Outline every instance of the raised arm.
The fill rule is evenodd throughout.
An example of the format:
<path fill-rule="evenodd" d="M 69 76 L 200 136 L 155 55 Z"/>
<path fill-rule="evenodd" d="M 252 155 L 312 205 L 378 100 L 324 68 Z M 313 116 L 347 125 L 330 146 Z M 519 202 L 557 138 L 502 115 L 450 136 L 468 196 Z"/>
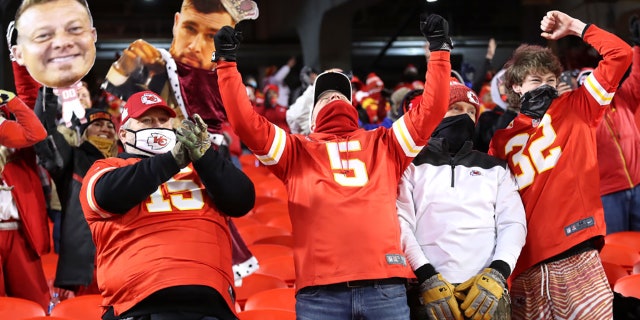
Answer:
<path fill-rule="evenodd" d="M 255 112 L 246 93 L 246 89 L 242 82 L 242 77 L 237 69 L 236 52 L 242 39 L 241 34 L 229 26 L 225 26 L 214 35 L 216 51 L 213 56 L 213 60 L 217 62 L 218 83 L 224 107 L 229 121 L 243 143 L 258 156 L 263 163 L 267 163 L 281 155 L 284 145 L 285 132 Z M 272 142 L 277 140 L 283 143 L 275 143 L 278 147 L 271 151 Z"/>
<path fill-rule="evenodd" d="M 8 111 L 16 116 L 16 121 L 7 119 L 0 114 L 0 144 L 12 148 L 22 148 L 30 146 L 46 138 L 46 131 L 33 111 L 23 103 L 21 99 L 16 97 L 13 93 L 4 90 L 0 90 L 0 105 L 5 104 Z"/>
<path fill-rule="evenodd" d="M 415 157 L 425 145 L 433 131 L 441 121 L 448 107 L 450 86 L 449 81 L 451 72 L 450 55 L 452 44 L 449 34 L 448 22 L 439 15 L 432 14 L 428 16 L 421 16 L 420 27 L 421 31 L 429 43 L 430 57 L 428 61 L 425 88 L 418 106 L 412 108 L 402 117 L 393 124 L 392 129 L 398 143 L 404 152 L 404 157 Z"/>

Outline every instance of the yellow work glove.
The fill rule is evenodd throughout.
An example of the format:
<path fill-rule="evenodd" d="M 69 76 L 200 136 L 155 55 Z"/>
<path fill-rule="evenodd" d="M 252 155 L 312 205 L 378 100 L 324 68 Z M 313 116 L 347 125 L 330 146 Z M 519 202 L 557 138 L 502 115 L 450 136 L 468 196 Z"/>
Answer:
<path fill-rule="evenodd" d="M 463 320 L 463 317 L 457 301 L 454 295 L 454 286 L 444 279 L 441 274 L 437 273 L 420 284 L 420 289 L 422 297 L 422 301 L 429 319 L 434 320 L 438 320 L 442 319 L 449 320 Z"/>
<path fill-rule="evenodd" d="M 490 268 L 485 268 L 481 273 L 473 277 L 455 288 L 455 296 L 463 301 L 460 307 L 463 311 L 465 316 L 472 320 L 488 320 L 492 318 L 497 308 L 499 300 L 501 299 L 506 289 L 505 287 L 506 281 L 501 273 L 494 269 Z"/>

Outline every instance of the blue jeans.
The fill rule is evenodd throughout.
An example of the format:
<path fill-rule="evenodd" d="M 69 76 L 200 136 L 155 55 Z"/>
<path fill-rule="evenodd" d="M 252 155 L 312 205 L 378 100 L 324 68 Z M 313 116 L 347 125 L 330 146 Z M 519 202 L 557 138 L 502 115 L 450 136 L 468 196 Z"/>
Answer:
<path fill-rule="evenodd" d="M 345 285 L 341 286 L 337 285 L 304 287 L 296 294 L 296 308 L 297 320 L 377 320 L 381 319 L 390 320 L 409 320 L 409 308 L 407 303 L 406 288 L 404 284 L 374 284 L 376 285 L 349 288 Z"/>
<path fill-rule="evenodd" d="M 602 196 L 601 198 L 604 209 L 607 234 L 623 231 L 640 231 L 640 185 L 633 188 L 612 193 Z"/>

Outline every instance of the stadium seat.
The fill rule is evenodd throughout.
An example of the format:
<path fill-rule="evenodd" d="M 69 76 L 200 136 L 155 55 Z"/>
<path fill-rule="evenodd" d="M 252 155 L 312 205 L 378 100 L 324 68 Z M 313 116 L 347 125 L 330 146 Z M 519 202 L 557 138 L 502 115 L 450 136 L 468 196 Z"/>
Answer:
<path fill-rule="evenodd" d="M 293 256 L 293 249 L 288 246 L 279 245 L 275 244 L 255 244 L 247 246 L 251 252 L 258 260 L 259 264 L 263 261 L 274 257 L 286 255 Z"/>
<path fill-rule="evenodd" d="M 286 215 L 280 215 L 273 217 L 268 221 L 267 221 L 266 225 L 281 228 L 286 230 L 290 232 L 292 232 L 292 223 L 291 223 L 289 215 L 288 214 Z"/>
<path fill-rule="evenodd" d="M 262 225 L 263 223 L 253 218 L 249 215 L 248 215 L 238 218 L 233 218 L 231 219 L 236 227 L 236 228 L 240 228 L 248 226 L 257 225 Z"/>
<path fill-rule="evenodd" d="M 79 320 L 100 320 L 102 316 L 103 310 L 101 306 L 102 298 L 99 294 L 91 294 L 89 295 L 84 295 L 64 300 L 54 307 L 51 313 L 52 316 L 56 316 L 69 318 Z"/>
<path fill-rule="evenodd" d="M 243 311 L 237 314 L 240 320 L 296 320 L 296 316 L 295 312 L 285 310 L 275 309 L 260 309 L 254 310 Z"/>
<path fill-rule="evenodd" d="M 285 281 L 289 287 L 293 287 L 296 277 L 293 256 L 285 255 L 281 256 L 273 257 L 259 262 L 259 268 L 255 273 L 270 275 L 277 277 Z"/>
<path fill-rule="evenodd" d="M 38 317 L 21 318 L 18 320 L 76 320 L 76 319 L 64 317 L 52 316 L 36 316 Z"/>
<path fill-rule="evenodd" d="M 243 278 L 241 287 L 235 287 L 236 299 L 237 303 L 243 308 L 246 301 L 250 296 L 258 292 L 270 289 L 279 288 L 286 288 L 288 287 L 285 281 L 276 277 L 268 275 L 254 273 L 247 277 Z"/>
<path fill-rule="evenodd" d="M 602 261 L 602 264 L 611 288 L 613 288 L 615 284 L 618 279 L 623 277 L 629 275 L 628 270 L 623 267 L 619 265 L 612 263 L 604 261 Z"/>
<path fill-rule="evenodd" d="M 294 244 L 294 243 L 292 235 L 274 235 L 272 236 L 264 237 L 260 239 L 254 241 L 253 244 L 274 244 L 288 246 L 292 248 L 293 248 Z"/>
<path fill-rule="evenodd" d="M 636 250 L 631 247 L 622 245 L 614 244 L 609 244 L 605 243 L 600 253 L 601 261 L 616 264 L 622 266 L 629 274 L 632 272 L 634 264 L 638 261 L 640 261 L 640 254 Z"/>
<path fill-rule="evenodd" d="M 285 207 L 279 207 L 268 204 L 267 206 L 268 208 L 259 207 L 255 208 L 250 217 L 261 222 L 263 224 L 267 225 L 269 221 L 273 220 L 274 218 L 281 217 L 286 217 L 288 220 L 289 216 L 288 209 Z"/>
<path fill-rule="evenodd" d="M 30 317 L 45 316 L 46 312 L 43 307 L 39 304 L 33 301 L 21 298 L 0 296 L 0 319 L 21 319 Z"/>
<path fill-rule="evenodd" d="M 263 180 L 255 184 L 256 196 L 264 196 L 276 198 L 281 199 L 286 201 L 288 198 L 288 194 L 285 187 L 283 183 L 273 175 L 270 175 L 268 179 Z"/>
<path fill-rule="evenodd" d="M 243 310 L 274 309 L 281 309 L 295 312 L 295 288 L 277 288 L 263 291 L 254 294 L 248 297 Z"/>
<path fill-rule="evenodd" d="M 614 291 L 617 292 L 626 297 L 632 297 L 640 299 L 640 274 L 632 274 L 634 275 L 629 275 L 621 278 L 617 281 L 614 287 Z"/>
<path fill-rule="evenodd" d="M 605 244 L 613 244 L 622 245 L 634 248 L 640 254 L 640 231 L 624 231 L 622 232 L 617 232 L 609 234 L 605 236 Z"/>
<path fill-rule="evenodd" d="M 251 226 L 238 227 L 238 231 L 247 245 L 254 244 L 256 241 L 273 236 L 290 235 L 289 231 L 279 228 L 269 226 L 265 225 L 255 225 Z"/>

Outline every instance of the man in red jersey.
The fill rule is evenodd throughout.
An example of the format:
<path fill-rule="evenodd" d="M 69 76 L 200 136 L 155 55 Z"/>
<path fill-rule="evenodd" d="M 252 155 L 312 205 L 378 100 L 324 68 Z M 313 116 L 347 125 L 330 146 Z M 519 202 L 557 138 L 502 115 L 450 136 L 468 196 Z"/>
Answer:
<path fill-rule="evenodd" d="M 528 229 L 526 242 L 512 275 L 512 307 L 514 319 L 611 319 L 613 296 L 598 256 L 605 230 L 604 216 L 599 194 L 599 177 L 595 133 L 603 111 L 609 104 L 620 81 L 631 62 L 632 50 L 624 41 L 592 24 L 587 24 L 558 11 L 549 11 L 541 21 L 542 36 L 552 41 L 567 36 L 579 36 L 602 55 L 603 59 L 581 87 L 571 92 L 557 96 L 556 86 L 562 69 L 559 61 L 550 49 L 523 44 L 514 53 L 504 74 L 510 102 L 521 106 L 520 113 L 507 128 L 496 131 L 491 143 L 490 153 L 508 161 L 509 166 L 516 177 L 526 212 Z"/>
<path fill-rule="evenodd" d="M 414 277 L 405 257 L 400 242 L 400 230 L 395 205 L 398 183 L 404 170 L 424 146 L 432 132 L 442 118 L 448 107 L 451 45 L 447 21 L 438 15 L 424 16 L 420 23 L 421 31 L 430 43 L 431 57 L 428 64 L 427 85 L 420 105 L 412 109 L 394 123 L 392 128 L 367 131 L 358 127 L 358 113 L 351 103 L 351 82 L 345 74 L 332 70 L 318 75 L 314 85 L 314 97 L 309 136 L 289 134 L 255 112 L 246 94 L 236 62 L 236 52 L 242 36 L 229 26 L 222 28 L 214 37 L 216 50 L 213 58 L 217 63 L 218 82 L 223 102 L 230 122 L 241 139 L 263 164 L 285 183 L 288 193 L 289 210 L 293 227 L 296 274 L 296 313 L 298 319 L 348 319 L 352 318 L 398 320 L 409 319 L 405 287 L 406 278 Z"/>
<path fill-rule="evenodd" d="M 172 119 L 176 114 L 158 95 L 150 91 L 143 91 L 130 96 L 122 112 L 122 125 L 117 134 L 126 151 L 117 157 L 96 161 L 85 175 L 81 192 L 81 204 L 96 246 L 98 283 L 106 310 L 103 319 L 162 319 L 171 320 L 236 319 L 234 306 L 231 239 L 227 223 L 227 216 L 240 217 L 253 208 L 255 193 L 252 182 L 226 158 L 211 147 L 204 122 L 199 116 L 194 115 L 195 123 L 185 119 L 176 136 L 173 130 Z"/>

